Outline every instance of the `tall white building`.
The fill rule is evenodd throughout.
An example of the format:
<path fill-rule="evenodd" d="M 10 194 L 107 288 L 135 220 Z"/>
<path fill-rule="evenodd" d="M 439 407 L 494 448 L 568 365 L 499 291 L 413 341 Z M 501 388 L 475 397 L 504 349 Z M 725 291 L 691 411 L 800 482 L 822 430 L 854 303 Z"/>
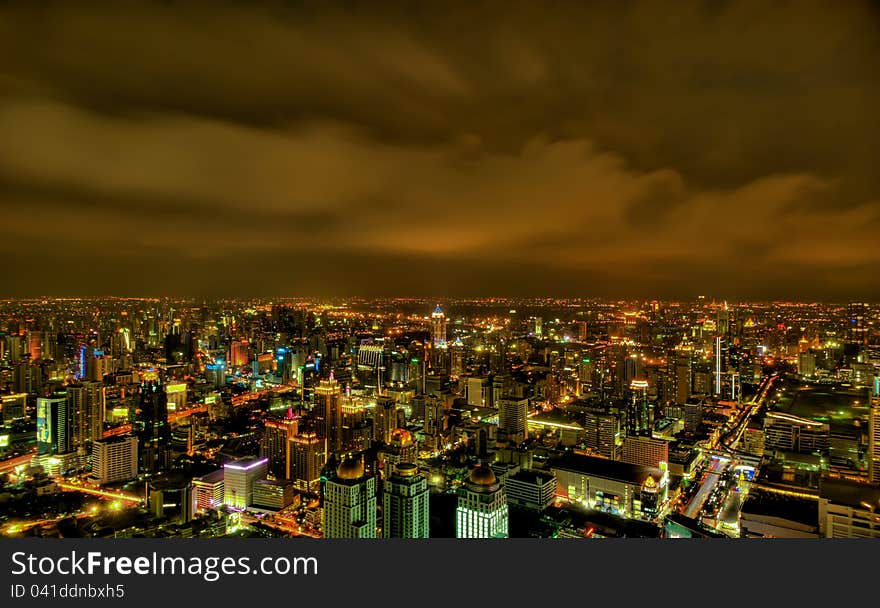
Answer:
<path fill-rule="evenodd" d="M 478 465 L 471 473 L 468 480 L 458 493 L 458 504 L 456 512 L 456 538 L 508 538 L 508 508 L 505 491 L 490 468 Z"/>
<path fill-rule="evenodd" d="M 119 436 L 92 442 L 92 475 L 100 485 L 136 479 L 138 471 L 138 445 L 137 438 L 133 436 Z"/>
<path fill-rule="evenodd" d="M 238 509 L 244 509 L 252 504 L 254 482 L 260 479 L 265 479 L 268 472 L 268 458 L 248 459 L 231 462 L 224 465 L 224 502 L 227 506 Z"/>
<path fill-rule="evenodd" d="M 419 474 L 418 466 L 412 463 L 402 462 L 396 465 L 396 471 L 386 480 L 384 488 L 384 518 L 383 535 L 387 538 L 429 538 L 429 495 L 426 478 Z"/>
<path fill-rule="evenodd" d="M 324 490 L 324 538 L 377 538 L 377 506 L 375 477 L 365 475 L 363 459 L 351 459 L 342 462 L 338 467 L 336 476 L 325 483 Z"/>

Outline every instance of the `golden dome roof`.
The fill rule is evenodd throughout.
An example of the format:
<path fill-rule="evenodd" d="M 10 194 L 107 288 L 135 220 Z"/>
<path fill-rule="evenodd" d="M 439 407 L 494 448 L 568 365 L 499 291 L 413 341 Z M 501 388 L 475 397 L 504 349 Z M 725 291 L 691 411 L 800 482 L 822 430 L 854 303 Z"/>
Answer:
<path fill-rule="evenodd" d="M 397 464 L 396 469 L 397 474 L 402 477 L 414 476 L 418 474 L 418 467 L 416 464 L 403 462 Z"/>
<path fill-rule="evenodd" d="M 343 460 L 337 469 L 337 476 L 341 479 L 353 480 L 358 479 L 364 475 L 364 464 L 362 459 L 350 459 L 346 460 Z"/>
<path fill-rule="evenodd" d="M 479 466 L 475 467 L 471 473 L 469 478 L 471 483 L 478 485 L 487 486 L 495 484 L 497 481 L 495 474 L 491 469 L 480 464 Z"/>

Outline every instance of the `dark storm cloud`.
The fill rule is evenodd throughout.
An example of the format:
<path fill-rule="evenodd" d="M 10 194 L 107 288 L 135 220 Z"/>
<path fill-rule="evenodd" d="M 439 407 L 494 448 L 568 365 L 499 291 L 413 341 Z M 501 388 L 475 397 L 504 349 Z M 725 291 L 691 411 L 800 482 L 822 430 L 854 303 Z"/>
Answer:
<path fill-rule="evenodd" d="M 880 154 L 880 19 L 870 3 L 662 2 L 536 3 L 348 3 L 332 8 L 321 3 L 128 2 L 124 3 L 9 2 L 0 6 L 0 202 L 5 293 L 248 294 L 521 294 L 686 296 L 704 292 L 733 297 L 878 298 L 880 175 L 875 166 Z"/>

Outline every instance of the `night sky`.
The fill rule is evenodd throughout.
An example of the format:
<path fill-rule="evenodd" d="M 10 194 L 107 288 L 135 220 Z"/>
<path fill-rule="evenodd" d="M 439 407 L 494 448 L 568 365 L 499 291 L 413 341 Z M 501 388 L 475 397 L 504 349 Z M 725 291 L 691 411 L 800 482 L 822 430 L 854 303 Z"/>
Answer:
<path fill-rule="evenodd" d="M 868 2 L 761 2 L 364 2 L 260 4 L 239 2 L 5 2 L 0 5 L 0 251 L 3 266 L 0 296 L 73 295 L 291 296 L 306 295 L 536 295 L 689 298 L 701 295 L 729 298 L 879 299 L 880 290 L 880 9 Z"/>

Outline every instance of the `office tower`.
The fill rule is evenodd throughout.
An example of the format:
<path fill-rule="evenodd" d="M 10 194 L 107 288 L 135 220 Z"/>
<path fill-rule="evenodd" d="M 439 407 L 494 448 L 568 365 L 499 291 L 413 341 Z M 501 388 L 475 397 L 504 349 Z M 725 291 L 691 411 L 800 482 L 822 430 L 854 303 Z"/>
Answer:
<path fill-rule="evenodd" d="M 363 458 L 362 458 L 345 460 L 339 466 L 334 477 L 326 482 L 324 488 L 324 538 L 377 538 L 377 514 L 376 481 L 374 477 L 365 475 Z"/>
<path fill-rule="evenodd" d="M 71 414 L 73 418 L 73 449 L 86 446 L 92 442 L 101 439 L 103 435 L 104 407 L 104 397 L 103 382 L 85 381 L 78 383 L 72 384 L 67 387 L 67 395 Z"/>
<path fill-rule="evenodd" d="M 167 407 L 169 411 L 178 411 L 186 408 L 187 402 L 187 384 L 184 382 L 175 382 L 173 383 L 167 383 L 164 385 L 167 401 Z"/>
<path fill-rule="evenodd" d="M 465 484 L 458 491 L 458 504 L 456 512 L 456 538 L 506 538 L 508 534 L 508 508 L 504 486 L 499 483 L 494 473 L 490 468 L 482 465 L 474 468 Z"/>
<path fill-rule="evenodd" d="M 298 419 L 290 412 L 288 417 L 283 419 L 267 420 L 265 424 L 264 433 L 260 446 L 260 456 L 269 459 L 269 470 L 272 476 L 277 479 L 290 479 L 290 449 L 291 441 L 298 432 Z"/>
<path fill-rule="evenodd" d="M 255 481 L 266 478 L 268 470 L 268 458 L 248 458 L 224 464 L 224 504 L 234 509 L 244 509 L 253 504 L 253 488 Z"/>
<path fill-rule="evenodd" d="M 56 393 L 51 397 L 41 397 L 37 399 L 37 445 L 39 454 L 44 455 L 66 454 L 73 451 L 73 417 L 69 405 L 66 393 Z"/>
<path fill-rule="evenodd" d="M 691 398 L 686 401 L 684 408 L 684 431 L 689 434 L 693 434 L 698 431 L 702 422 L 702 412 L 703 402 L 698 399 Z"/>
<path fill-rule="evenodd" d="M 342 450 L 342 420 L 341 397 L 341 387 L 331 373 L 329 378 L 321 381 L 314 391 L 315 395 L 318 426 L 318 434 L 327 441 L 328 451 L 339 454 Z"/>
<path fill-rule="evenodd" d="M 139 445 L 139 464 L 141 472 L 152 473 L 168 468 L 170 464 L 170 451 L 171 429 L 168 421 L 167 396 L 161 385 L 157 382 L 147 382 L 140 385 L 140 391 L 133 429 L 138 439 Z"/>
<path fill-rule="evenodd" d="M 373 437 L 375 441 L 384 444 L 389 444 L 394 430 L 399 427 L 397 415 L 398 407 L 396 402 L 390 397 L 383 396 L 378 398 L 374 411 L 373 420 Z"/>
<path fill-rule="evenodd" d="M 465 351 L 464 346 L 460 339 L 458 339 L 449 347 L 450 363 L 450 367 L 449 372 L 452 377 L 459 377 L 465 372 Z"/>
<path fill-rule="evenodd" d="M 233 340 L 230 344 L 227 363 L 229 367 L 239 367 L 247 364 L 249 359 L 249 344 L 248 340 Z"/>
<path fill-rule="evenodd" d="M 584 416 L 584 439 L 586 447 L 594 453 L 613 460 L 617 459 L 619 455 L 620 429 L 620 419 L 612 413 L 599 413 L 587 412 Z"/>
<path fill-rule="evenodd" d="M 14 421 L 25 417 L 26 413 L 26 409 L 27 393 L 18 393 L 0 396 L 0 423 L 8 424 Z"/>
<path fill-rule="evenodd" d="M 359 368 L 369 368 L 374 370 L 382 365 L 384 350 L 384 344 L 372 344 L 369 343 L 358 346 L 358 352 L 357 361 Z"/>
<path fill-rule="evenodd" d="M 848 328 L 847 339 L 850 344 L 857 345 L 865 345 L 868 341 L 868 329 L 867 319 L 868 307 L 867 303 L 853 302 L 848 305 Z"/>
<path fill-rule="evenodd" d="M 252 504 L 257 507 L 270 509 L 278 511 L 290 506 L 294 501 L 295 496 L 294 485 L 292 482 L 285 480 L 275 480 L 261 479 L 254 482 L 252 494 Z"/>
<path fill-rule="evenodd" d="M 418 465 L 407 462 L 397 464 L 394 472 L 384 483 L 383 511 L 384 515 L 383 538 L 429 538 L 429 494 L 425 477 L 419 474 Z"/>
<path fill-rule="evenodd" d="M 498 408 L 499 422 L 499 432 L 503 433 L 503 438 L 518 444 L 523 442 L 527 437 L 527 422 L 529 403 L 529 399 L 500 399 Z"/>
<path fill-rule="evenodd" d="M 6 348 L 7 358 L 10 363 L 14 363 L 19 362 L 23 354 L 23 343 L 20 335 L 8 335 L 6 338 Z"/>
<path fill-rule="evenodd" d="M 30 356 L 30 361 L 39 361 L 43 356 L 43 351 L 42 347 L 43 339 L 43 333 L 38 330 L 34 330 L 28 333 L 27 351 Z"/>
<path fill-rule="evenodd" d="M 556 476 L 548 472 L 533 470 L 520 470 L 507 478 L 504 482 L 507 498 L 509 505 L 535 511 L 542 511 L 552 504 L 555 497 L 557 486 Z"/>
<path fill-rule="evenodd" d="M 816 369 L 816 358 L 814 354 L 806 352 L 798 354 L 798 373 L 802 376 L 814 376 Z"/>
<path fill-rule="evenodd" d="M 669 457 L 668 451 L 669 441 L 662 439 L 656 439 L 649 436 L 626 436 L 623 441 L 620 459 L 623 462 L 636 465 L 651 467 L 660 467 L 660 462 L 668 463 Z"/>
<path fill-rule="evenodd" d="M 689 348 L 681 348 L 673 350 L 674 370 L 674 399 L 675 403 L 686 404 L 691 394 L 692 382 L 692 350 Z"/>
<path fill-rule="evenodd" d="M 715 390 L 714 394 L 719 397 L 722 393 L 722 378 L 723 364 L 722 357 L 723 359 L 722 350 L 722 338 L 720 335 L 715 337 Z"/>
<path fill-rule="evenodd" d="M 135 436 L 117 436 L 92 442 L 92 476 L 102 485 L 110 483 L 126 481 L 136 478 L 138 473 L 138 442 Z"/>
<path fill-rule="evenodd" d="M 432 328 L 432 344 L 435 349 L 446 347 L 447 333 L 447 322 L 446 315 L 438 303 L 431 316 Z"/>
<path fill-rule="evenodd" d="M 632 435 L 646 434 L 650 436 L 653 423 L 653 411 L 648 401 L 648 385 L 647 381 L 641 380 L 633 380 L 628 387 L 629 398 L 627 406 L 627 434 Z"/>
<path fill-rule="evenodd" d="M 873 399 L 869 413 L 869 479 L 872 484 L 880 484 L 880 399 Z"/>
<path fill-rule="evenodd" d="M 290 477 L 300 488 L 308 490 L 314 489 L 319 482 L 322 468 L 324 467 L 326 460 L 325 441 L 313 432 L 296 434 L 290 441 L 289 451 L 290 463 Z"/>
<path fill-rule="evenodd" d="M 192 490 L 194 505 L 194 511 L 205 511 L 219 508 L 223 505 L 224 499 L 224 483 L 225 469 L 220 469 L 203 476 L 192 479 Z"/>

